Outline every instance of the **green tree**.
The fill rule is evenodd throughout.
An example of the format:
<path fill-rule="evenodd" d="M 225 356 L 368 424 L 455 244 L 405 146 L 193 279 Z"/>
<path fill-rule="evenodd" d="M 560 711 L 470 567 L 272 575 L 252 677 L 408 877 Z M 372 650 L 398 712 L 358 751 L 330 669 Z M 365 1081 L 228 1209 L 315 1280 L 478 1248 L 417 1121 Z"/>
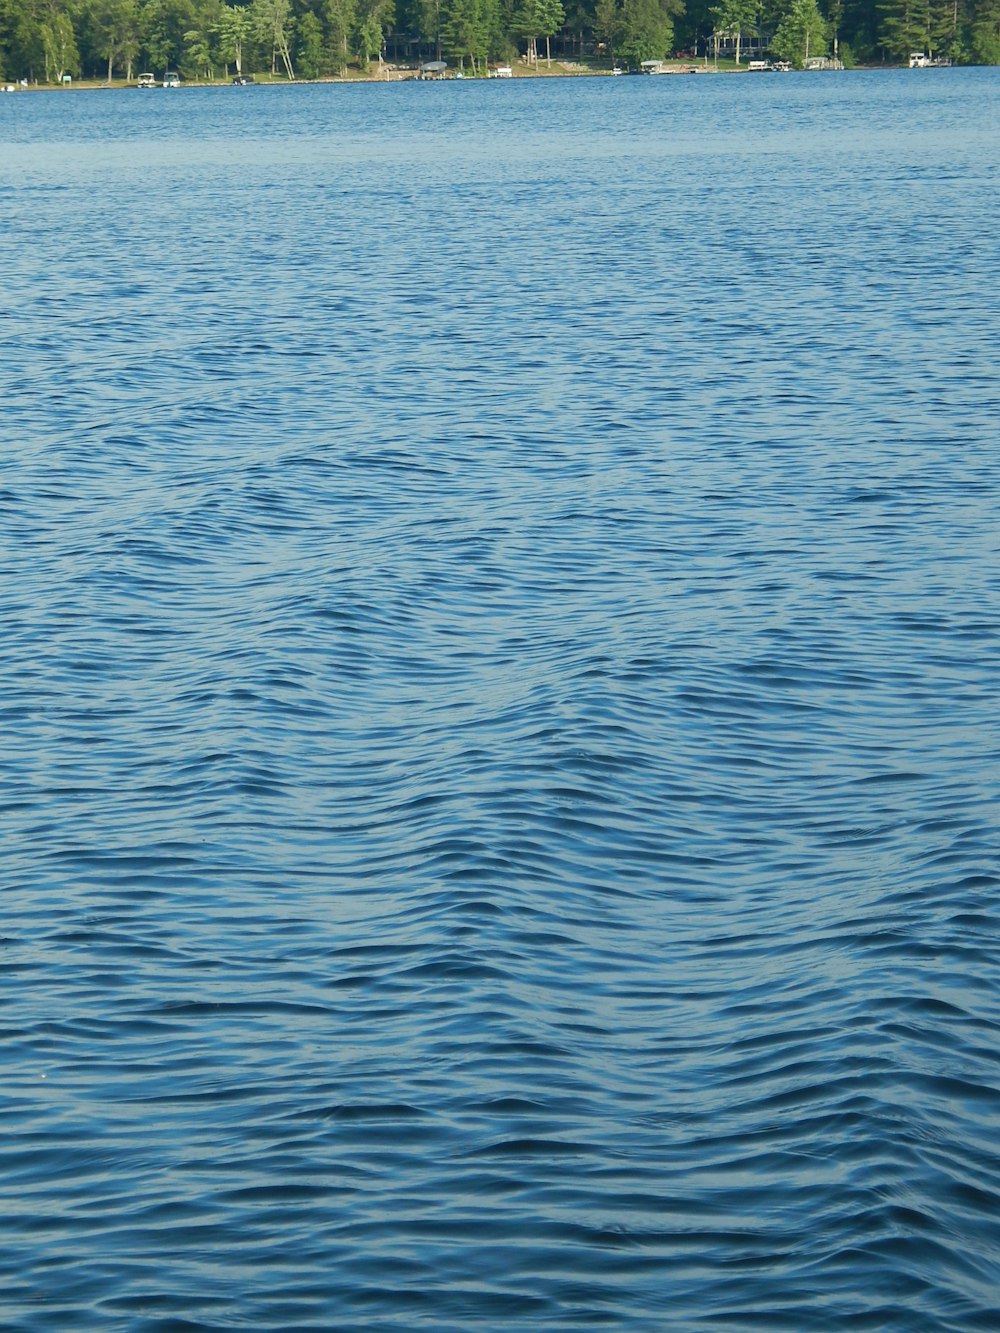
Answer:
<path fill-rule="evenodd" d="M 721 0 L 710 12 L 715 24 L 714 34 L 718 51 L 718 37 L 730 34 L 735 38 L 735 52 L 736 64 L 740 65 L 742 37 L 743 33 L 758 22 L 760 14 L 760 0 Z"/>
<path fill-rule="evenodd" d="M 878 36 L 881 19 L 877 0 L 844 0 L 844 11 L 840 29 L 840 39 L 848 43 L 856 56 L 863 62 L 868 62 L 877 58 L 878 46 Z"/>
<path fill-rule="evenodd" d="M 543 17 L 544 27 L 542 33 L 546 41 L 546 63 L 551 65 L 551 54 L 550 45 L 551 37 L 561 29 L 565 20 L 565 11 L 561 0 L 542 0 Z"/>
<path fill-rule="evenodd" d="M 843 21 L 844 6 L 842 0 L 828 0 L 827 11 L 827 17 L 834 58 L 838 58 L 839 54 L 840 28 Z"/>
<path fill-rule="evenodd" d="M 442 0 L 419 0 L 418 11 L 418 33 L 421 38 L 434 46 L 436 59 L 440 60 L 443 53 L 442 36 Z"/>
<path fill-rule="evenodd" d="M 632 65 L 638 66 L 645 60 L 661 59 L 668 55 L 673 45 L 673 18 L 681 9 L 680 0 L 622 0 L 620 48 L 622 56 Z"/>
<path fill-rule="evenodd" d="M 288 78 L 293 80 L 294 72 L 288 38 L 288 30 L 290 22 L 290 9 L 289 0 L 252 0 L 250 15 L 254 35 L 265 49 L 270 47 L 270 64 L 272 77 L 277 71 L 277 62 L 280 57 Z"/>
<path fill-rule="evenodd" d="M 563 27 L 574 37 L 579 56 L 584 56 L 584 40 L 585 30 L 592 28 L 594 19 L 594 7 L 589 0 L 566 0 Z"/>
<path fill-rule="evenodd" d="M 995 65 L 1000 64 L 1000 0 L 977 0 L 971 16 L 970 31 L 970 48 L 972 59 L 979 63 Z"/>
<path fill-rule="evenodd" d="M 334 68 L 343 76 L 346 72 L 350 39 L 356 25 L 357 13 L 355 0 L 326 0 L 323 13 Z"/>
<path fill-rule="evenodd" d="M 61 82 L 64 74 L 77 74 L 80 68 L 80 58 L 72 22 L 66 13 L 55 12 L 40 28 L 46 82 Z"/>
<path fill-rule="evenodd" d="M 518 0 L 513 13 L 513 30 L 516 36 L 526 42 L 526 58 L 529 64 L 537 64 L 537 39 L 542 33 L 543 24 L 542 9 L 542 0 Z"/>
<path fill-rule="evenodd" d="M 596 0 L 593 25 L 594 34 L 603 45 L 609 58 L 614 58 L 622 34 L 622 16 L 619 0 Z"/>
<path fill-rule="evenodd" d="M 252 26 L 249 8 L 245 6 L 226 6 L 221 9 L 215 31 L 218 37 L 220 52 L 224 61 L 233 60 L 237 76 L 241 76 L 243 71 L 243 58 L 244 48 L 250 38 Z"/>
<path fill-rule="evenodd" d="M 385 33 L 392 21 L 393 9 L 392 0 L 357 0 L 354 36 L 356 52 L 363 67 L 367 67 L 374 56 L 380 60 L 385 38 Z"/>
<path fill-rule="evenodd" d="M 184 64 L 199 76 L 210 80 L 214 78 L 216 65 L 223 62 L 218 50 L 218 33 L 223 7 L 219 0 L 200 0 L 195 9 L 194 24 L 182 33 Z"/>
<path fill-rule="evenodd" d="M 529 63 L 538 65 L 537 40 L 544 36 L 547 44 L 547 61 L 551 58 L 548 46 L 549 39 L 561 28 L 564 18 L 564 12 L 561 0 L 518 0 L 513 16 L 514 34 L 526 42 L 526 55 Z"/>
<path fill-rule="evenodd" d="M 185 50 L 185 34 L 196 26 L 195 0 L 148 0 L 141 11 L 142 25 L 142 42 L 152 68 L 157 69 L 175 68 L 179 65 L 183 66 L 183 57 Z"/>
<path fill-rule="evenodd" d="M 323 28 L 317 16 L 308 9 L 297 22 L 296 58 L 300 75 L 307 79 L 316 79 L 323 73 L 324 59 Z"/>
<path fill-rule="evenodd" d="M 780 20 L 772 42 L 772 49 L 780 59 L 788 61 L 796 68 L 801 69 L 804 63 L 810 56 L 825 54 L 827 27 L 819 11 L 815 0 L 792 0 L 790 7 Z"/>
<path fill-rule="evenodd" d="M 210 34 L 201 28 L 189 29 L 183 34 L 185 63 L 209 80 L 213 78 L 213 70 Z"/>
<path fill-rule="evenodd" d="M 4 66 L 13 76 L 32 79 L 45 70 L 45 51 L 42 30 L 44 20 L 42 7 L 33 0 L 5 0 L 0 10 L 0 34 L 5 52 L 2 62 Z"/>
<path fill-rule="evenodd" d="M 477 73 L 480 62 L 485 63 L 487 56 L 487 31 L 480 0 L 442 0 L 441 11 L 441 42 L 444 53 L 458 60 L 461 66 L 468 59 L 473 73 Z"/>
<path fill-rule="evenodd" d="M 143 17 L 134 0 L 93 0 L 86 11 L 93 53 L 106 63 L 106 79 L 110 83 L 115 67 L 121 69 L 127 79 L 132 77 L 132 66 L 141 44 Z"/>
<path fill-rule="evenodd" d="M 930 0 L 930 11 L 929 15 L 930 27 L 929 37 L 931 50 L 954 60 L 961 58 L 964 53 L 961 35 L 961 17 L 959 0 Z"/>
<path fill-rule="evenodd" d="M 889 55 L 902 61 L 912 52 L 925 50 L 929 44 L 929 0 L 884 0 L 881 9 L 880 44 Z"/>

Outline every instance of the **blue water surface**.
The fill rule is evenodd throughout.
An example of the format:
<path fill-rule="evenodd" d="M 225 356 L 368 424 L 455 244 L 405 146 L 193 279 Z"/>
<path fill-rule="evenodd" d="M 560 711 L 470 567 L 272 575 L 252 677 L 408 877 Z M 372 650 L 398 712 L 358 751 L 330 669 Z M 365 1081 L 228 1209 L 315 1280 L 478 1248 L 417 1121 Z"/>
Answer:
<path fill-rule="evenodd" d="M 954 71 L 18 94 L 0 99 L 0 838 L 0 1183 L 0 1323 L 12 1333 L 261 1329 L 994 1330 L 1000 1326 L 1000 453 L 998 439 L 1000 72 Z"/>

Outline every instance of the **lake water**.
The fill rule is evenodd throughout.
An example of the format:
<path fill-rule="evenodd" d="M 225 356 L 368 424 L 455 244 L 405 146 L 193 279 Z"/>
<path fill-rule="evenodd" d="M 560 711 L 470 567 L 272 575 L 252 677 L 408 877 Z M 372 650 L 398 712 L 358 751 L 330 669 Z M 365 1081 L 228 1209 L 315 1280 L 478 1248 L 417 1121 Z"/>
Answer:
<path fill-rule="evenodd" d="M 998 445 L 1000 70 L 29 94 L 0 98 L 0 522 L 0 835 L 4 849 L 0 903 L 0 1323 L 10 1331 L 435 1329 L 993 1330 L 1000 1326 L 1000 451 Z"/>

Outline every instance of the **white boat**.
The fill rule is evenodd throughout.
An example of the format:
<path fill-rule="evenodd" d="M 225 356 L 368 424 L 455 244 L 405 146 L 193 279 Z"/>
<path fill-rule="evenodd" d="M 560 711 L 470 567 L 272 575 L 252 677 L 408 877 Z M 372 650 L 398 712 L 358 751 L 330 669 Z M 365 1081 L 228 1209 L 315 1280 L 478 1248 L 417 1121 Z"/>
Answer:
<path fill-rule="evenodd" d="M 934 57 L 923 52 L 915 52 L 909 54 L 909 68 L 942 68 L 951 66 L 950 58 Z"/>

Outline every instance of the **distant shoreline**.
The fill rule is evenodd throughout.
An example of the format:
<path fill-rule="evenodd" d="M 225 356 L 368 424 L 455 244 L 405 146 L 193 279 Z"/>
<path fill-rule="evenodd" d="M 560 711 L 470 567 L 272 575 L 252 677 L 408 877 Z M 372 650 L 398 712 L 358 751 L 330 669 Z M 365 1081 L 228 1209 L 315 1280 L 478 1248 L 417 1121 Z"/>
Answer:
<path fill-rule="evenodd" d="M 460 76 L 457 70 L 435 79 L 419 80 L 415 67 L 384 64 L 365 73 L 353 71 L 345 76 L 331 76 L 315 79 L 290 79 L 264 74 L 254 74 L 252 87 L 291 87 L 406 82 L 410 81 L 445 82 L 466 81 L 470 82 L 503 81 L 468 75 Z M 64 84 L 28 83 L 0 83 L 4 93 L 98 91 L 175 91 L 171 89 L 139 89 L 136 80 L 113 80 L 82 79 Z M 605 78 L 616 77 L 611 69 L 593 67 L 573 62 L 552 60 L 551 66 L 512 66 L 511 79 L 579 78 Z M 663 62 L 663 68 L 655 74 L 636 76 L 623 73 L 623 77 L 674 77 L 713 74 L 756 74 L 745 64 L 737 66 L 731 61 L 707 62 L 701 58 L 696 60 L 669 60 Z M 227 88 L 233 86 L 233 75 L 221 79 L 209 80 L 183 80 L 181 88 Z M 872 71 L 889 71 L 906 67 L 893 65 L 857 65 L 854 70 L 814 70 L 805 72 L 816 73 Z"/>
<path fill-rule="evenodd" d="M 450 70 L 442 77 L 419 79 L 416 68 L 385 63 L 380 67 L 374 67 L 368 72 L 353 71 L 344 76 L 326 76 L 315 79 L 293 79 L 254 73 L 252 87 L 287 87 L 365 83 L 434 82 L 466 81 L 470 82 L 503 81 L 465 74 L 459 77 L 457 70 Z M 158 83 L 154 89 L 139 89 L 136 80 L 115 79 L 111 81 L 95 79 L 80 79 L 63 85 L 39 83 L 1 85 L 7 92 L 80 91 L 164 91 Z M 602 77 L 614 77 L 612 70 L 553 60 L 550 67 L 512 67 L 512 79 Z M 664 69 L 658 77 L 669 74 L 746 72 L 745 67 L 717 68 L 695 61 L 675 62 L 664 62 Z M 181 88 L 224 88 L 233 86 L 235 76 L 231 75 L 224 78 L 210 80 L 182 79 Z"/>

